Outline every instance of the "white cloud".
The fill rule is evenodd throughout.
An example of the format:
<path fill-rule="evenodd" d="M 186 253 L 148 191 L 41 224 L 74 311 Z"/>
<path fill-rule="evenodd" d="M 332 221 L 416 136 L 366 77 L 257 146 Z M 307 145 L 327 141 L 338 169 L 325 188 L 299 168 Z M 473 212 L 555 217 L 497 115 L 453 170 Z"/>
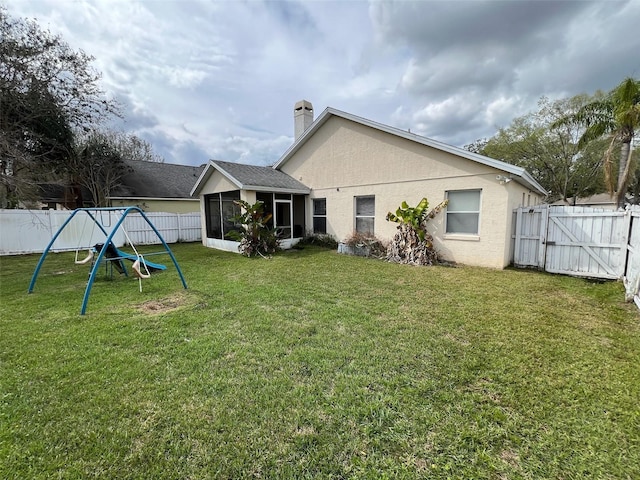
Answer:
<path fill-rule="evenodd" d="M 165 66 L 160 69 L 162 75 L 166 77 L 170 85 L 179 88 L 192 88 L 202 83 L 207 76 L 207 72 L 187 68 L 169 67 Z"/>
<path fill-rule="evenodd" d="M 212 2 L 204 0 L 150 2 L 130 0 L 17 0 L 10 5 L 10 15 L 36 17 L 41 26 L 61 34 L 73 48 L 81 48 L 96 57 L 95 67 L 103 73 L 103 88 L 123 102 L 126 119 L 122 127 L 150 141 L 170 161 L 200 165 L 209 158 L 263 164 L 275 162 L 291 143 L 293 103 L 304 98 L 313 102 L 317 114 L 329 106 L 459 145 L 494 134 L 495 129 L 534 108 L 542 94 L 554 98 L 613 87 L 628 75 L 640 75 L 640 39 L 634 33 L 640 20 L 640 2 L 515 1 L 401 2 Z"/>

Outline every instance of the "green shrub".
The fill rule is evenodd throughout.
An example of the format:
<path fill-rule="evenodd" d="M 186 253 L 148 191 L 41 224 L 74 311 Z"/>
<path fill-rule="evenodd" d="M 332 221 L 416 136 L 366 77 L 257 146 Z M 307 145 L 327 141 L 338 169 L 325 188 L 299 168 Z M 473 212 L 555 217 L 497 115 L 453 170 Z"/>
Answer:
<path fill-rule="evenodd" d="M 318 234 L 308 233 L 300 243 L 298 244 L 303 245 L 312 245 L 334 250 L 338 248 L 338 242 L 333 235 L 327 234 Z"/>

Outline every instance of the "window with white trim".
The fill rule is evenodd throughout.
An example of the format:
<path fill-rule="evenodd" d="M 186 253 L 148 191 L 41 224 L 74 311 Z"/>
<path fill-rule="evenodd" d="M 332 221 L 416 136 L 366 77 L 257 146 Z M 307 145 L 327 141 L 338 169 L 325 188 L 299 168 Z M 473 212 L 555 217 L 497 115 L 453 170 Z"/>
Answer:
<path fill-rule="evenodd" d="M 375 196 L 362 196 L 358 197 L 355 197 L 355 228 L 356 232 L 368 235 L 374 235 L 375 209 Z"/>
<path fill-rule="evenodd" d="M 446 233 L 451 234 L 460 234 L 479 235 L 479 229 L 480 203 L 481 190 L 460 190 L 447 192 L 448 204 L 446 210 Z"/>
<path fill-rule="evenodd" d="M 326 198 L 317 198 L 313 200 L 313 232 L 316 234 L 326 234 Z"/>

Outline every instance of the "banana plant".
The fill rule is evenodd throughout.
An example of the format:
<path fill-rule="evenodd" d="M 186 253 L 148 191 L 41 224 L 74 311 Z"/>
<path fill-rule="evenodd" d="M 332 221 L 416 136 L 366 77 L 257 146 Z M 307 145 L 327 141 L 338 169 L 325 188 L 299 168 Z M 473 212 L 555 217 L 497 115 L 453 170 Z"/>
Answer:
<path fill-rule="evenodd" d="M 389 221 L 410 226 L 415 230 L 422 242 L 424 240 L 426 233 L 425 223 L 432 218 L 443 208 L 448 204 L 448 199 L 441 203 L 431 211 L 427 211 L 429 203 L 425 196 L 416 207 L 410 207 L 404 200 L 395 213 L 389 212 L 385 218 Z"/>
<path fill-rule="evenodd" d="M 416 207 L 410 207 L 405 200 L 395 213 L 389 212 L 385 218 L 389 221 L 398 223 L 397 231 L 387 250 L 387 260 L 397 263 L 404 263 L 416 265 L 431 265 L 437 261 L 437 253 L 433 244 L 433 239 L 426 229 L 427 222 L 438 214 L 447 204 L 448 200 L 442 202 L 430 211 L 428 210 L 429 204 L 427 198 L 423 198 Z"/>

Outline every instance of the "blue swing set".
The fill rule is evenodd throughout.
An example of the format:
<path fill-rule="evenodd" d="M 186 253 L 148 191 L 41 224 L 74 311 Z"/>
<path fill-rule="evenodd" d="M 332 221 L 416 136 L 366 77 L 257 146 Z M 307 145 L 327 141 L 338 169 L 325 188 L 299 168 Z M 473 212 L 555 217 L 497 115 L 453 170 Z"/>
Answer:
<path fill-rule="evenodd" d="M 99 254 L 93 262 L 84 295 L 80 315 L 85 314 L 90 294 L 98 269 L 104 259 L 114 266 L 114 261 L 117 269 L 127 276 L 127 272 L 122 259 L 133 261 L 132 271 L 139 280 L 150 277 L 149 270 L 166 270 L 165 265 L 148 262 L 138 253 L 124 230 L 123 223 L 127 215 L 131 213 L 139 213 L 155 233 L 175 266 L 183 286 L 187 290 L 187 285 L 177 261 L 170 248 L 154 225 L 139 207 L 118 208 L 113 206 L 104 208 L 77 208 L 57 231 L 43 252 L 34 272 L 29 286 L 28 293 L 32 293 L 40 270 L 55 241 L 76 215 L 84 213 L 98 226 L 106 238 L 103 243 L 95 245 L 93 249 L 89 249 L 89 254 L 85 259 L 78 261 L 76 252 L 76 264 L 83 264 L 93 260 L 94 253 Z M 121 226 L 136 254 L 132 255 L 117 249 L 112 242 L 115 234 Z M 121 212 L 120 217 L 109 233 L 97 218 L 98 214 L 102 215 L 102 212 Z"/>

